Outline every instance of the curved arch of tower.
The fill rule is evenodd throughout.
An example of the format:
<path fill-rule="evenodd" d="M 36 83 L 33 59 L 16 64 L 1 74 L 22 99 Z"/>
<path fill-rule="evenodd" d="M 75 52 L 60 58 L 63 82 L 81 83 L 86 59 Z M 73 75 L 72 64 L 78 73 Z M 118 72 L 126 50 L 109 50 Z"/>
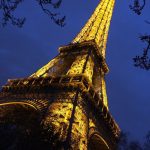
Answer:
<path fill-rule="evenodd" d="M 102 139 L 104 138 L 98 133 L 96 132 L 92 134 L 89 138 L 89 150 L 109 150 L 110 148 L 105 140 L 106 139 Z"/>
<path fill-rule="evenodd" d="M 111 18 L 113 11 L 115 0 L 101 0 L 91 17 L 79 33 L 70 44 L 59 48 L 59 54 L 47 64 L 29 77 L 21 79 L 9 80 L 7 84 L 3 86 L 0 96 L 0 123 L 3 123 L 8 120 L 17 120 L 22 126 L 25 119 L 36 120 L 32 125 L 25 123 L 24 128 L 27 126 L 33 126 L 37 119 L 39 124 L 46 133 L 47 141 L 51 135 L 51 149 L 68 149 L 78 150 L 76 149 L 85 150 L 89 149 L 113 150 L 116 148 L 116 144 L 119 136 L 120 130 L 109 111 L 106 91 L 105 76 L 109 70 L 105 61 L 105 55 L 107 39 Z"/>

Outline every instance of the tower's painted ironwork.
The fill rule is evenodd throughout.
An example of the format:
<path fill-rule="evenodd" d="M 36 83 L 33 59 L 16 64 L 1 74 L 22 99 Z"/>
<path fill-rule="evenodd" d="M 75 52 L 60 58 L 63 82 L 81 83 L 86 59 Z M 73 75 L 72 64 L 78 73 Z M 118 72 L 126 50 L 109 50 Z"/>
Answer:
<path fill-rule="evenodd" d="M 106 90 L 105 79 L 105 75 L 109 70 L 105 61 L 105 54 L 107 38 L 111 18 L 114 6 L 115 0 L 101 0 L 91 17 L 83 28 L 70 44 L 59 48 L 59 54 L 47 64 L 29 77 L 21 79 L 9 80 L 7 84 L 2 89 L 0 96 L 0 119 L 4 122 L 6 119 L 12 121 L 8 114 L 8 113 L 12 112 L 12 117 L 17 115 L 15 108 L 19 111 L 28 111 L 32 114 L 34 111 L 34 119 L 38 118 L 43 129 L 47 131 L 47 137 L 51 137 L 53 140 L 51 145 L 53 149 L 66 149 L 81 150 L 94 149 L 92 150 L 100 149 L 102 150 L 115 149 L 116 143 L 120 130 L 109 111 Z"/>

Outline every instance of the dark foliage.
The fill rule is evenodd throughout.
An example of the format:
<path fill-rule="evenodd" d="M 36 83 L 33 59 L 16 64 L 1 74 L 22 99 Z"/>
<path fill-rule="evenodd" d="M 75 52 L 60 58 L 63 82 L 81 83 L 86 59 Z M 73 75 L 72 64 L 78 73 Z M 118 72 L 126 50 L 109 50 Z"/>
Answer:
<path fill-rule="evenodd" d="M 4 26 L 5 26 L 10 20 L 13 25 L 17 25 L 18 27 L 22 27 L 23 23 L 24 25 L 25 19 L 26 18 L 18 18 L 13 15 L 13 13 L 16 9 L 21 2 L 22 4 L 22 0 L 1 0 L 0 3 L 0 9 L 2 12 L 3 17 L 2 20 L 1 24 Z"/>
<path fill-rule="evenodd" d="M 0 22 L 2 26 L 8 25 L 6 24 L 9 22 L 10 22 L 14 25 L 19 26 L 17 27 L 22 27 L 26 19 L 23 17 L 24 18 L 19 18 L 14 15 L 14 13 L 18 6 L 19 5 L 23 3 L 23 0 L 0 0 L 0 11 L 2 14 L 1 22 Z M 52 10 L 51 12 L 52 8 L 56 9 L 59 8 L 62 2 L 62 0 L 58 0 L 54 2 L 52 1 L 54 0 L 35 0 L 39 5 L 43 11 L 45 13 L 58 25 L 62 27 L 65 25 L 65 16 L 63 17 L 59 17 L 59 13 L 54 13 Z"/>
<path fill-rule="evenodd" d="M 143 69 L 148 70 L 150 69 L 150 60 L 148 54 L 148 53 L 150 49 L 150 35 L 143 35 L 145 36 L 140 36 L 140 39 L 141 41 L 146 43 L 147 44 L 146 48 L 143 49 L 143 55 L 141 56 L 136 56 L 134 59 L 133 57 L 134 63 L 134 65 L 137 67 L 139 67 Z"/>
<path fill-rule="evenodd" d="M 140 4 L 140 0 L 135 0 L 134 0 L 133 5 L 129 5 L 130 9 L 134 11 L 136 14 L 140 15 L 145 6 L 146 2 L 146 0 L 141 0 L 142 1 Z"/>
<path fill-rule="evenodd" d="M 144 144 L 139 143 L 141 142 L 135 141 L 130 141 L 127 133 L 122 132 L 120 135 L 119 141 L 117 147 L 118 145 L 117 150 L 150 150 L 150 131 L 149 131 L 146 136 L 144 140 Z"/>
<path fill-rule="evenodd" d="M 139 67 L 143 69 L 148 70 L 150 69 L 150 59 L 148 53 L 150 49 L 150 35 L 144 35 L 139 37 L 141 41 L 146 43 L 147 44 L 146 48 L 143 49 L 143 55 L 141 56 L 137 55 L 134 59 L 133 57 L 134 65 L 135 67 Z M 136 13 L 136 14 L 140 15 L 146 4 L 146 0 L 134 0 L 132 5 L 129 5 L 130 9 Z M 145 23 L 150 24 L 150 22 L 146 20 Z"/>
<path fill-rule="evenodd" d="M 149 131 L 146 136 L 145 139 L 144 146 L 144 150 L 150 150 L 150 131 Z"/>
<path fill-rule="evenodd" d="M 131 142 L 130 142 L 128 146 L 128 150 L 143 150 L 143 149 L 138 141 L 133 141 Z"/>
<path fill-rule="evenodd" d="M 128 144 L 128 137 L 127 133 L 121 132 L 120 136 L 117 147 L 117 150 L 127 150 Z"/>
<path fill-rule="evenodd" d="M 62 0 L 58 0 L 57 2 L 53 3 L 52 0 L 37 0 L 43 11 L 45 13 L 58 25 L 62 27 L 66 24 L 64 23 L 65 19 L 65 16 L 61 18 L 58 18 L 59 13 L 58 15 L 58 13 L 55 13 L 51 12 L 48 8 L 47 10 L 48 5 L 52 5 L 54 9 L 55 7 L 55 9 L 59 8 L 62 2 Z"/>

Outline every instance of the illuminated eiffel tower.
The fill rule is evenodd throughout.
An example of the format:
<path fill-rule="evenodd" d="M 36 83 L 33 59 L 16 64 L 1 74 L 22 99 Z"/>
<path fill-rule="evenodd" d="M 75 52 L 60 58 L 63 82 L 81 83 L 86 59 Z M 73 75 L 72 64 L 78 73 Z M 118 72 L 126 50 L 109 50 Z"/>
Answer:
<path fill-rule="evenodd" d="M 2 89 L 0 96 L 0 123 L 11 122 L 18 122 L 28 127 L 33 125 L 35 120 L 39 120 L 39 123 L 46 132 L 48 138 L 51 142 L 52 149 L 62 149 L 85 150 L 89 149 L 96 150 L 112 150 L 116 148 L 116 144 L 120 131 L 109 111 L 106 92 L 105 79 L 105 75 L 109 70 L 105 61 L 105 55 L 106 45 L 110 23 L 111 18 L 114 6 L 115 0 L 101 0 L 91 17 L 83 28 L 71 43 L 70 45 L 59 47 L 59 54 L 46 65 L 29 77 L 21 79 L 8 80 L 8 82 Z"/>

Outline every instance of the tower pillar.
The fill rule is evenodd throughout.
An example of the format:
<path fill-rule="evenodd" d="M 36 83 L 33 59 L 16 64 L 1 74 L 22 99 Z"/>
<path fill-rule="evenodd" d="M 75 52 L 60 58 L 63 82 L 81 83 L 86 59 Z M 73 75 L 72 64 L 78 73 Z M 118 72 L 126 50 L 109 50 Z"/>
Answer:
<path fill-rule="evenodd" d="M 62 148 L 66 150 L 68 149 L 72 149 L 77 150 L 75 149 L 83 150 L 87 150 L 88 136 L 88 111 L 86 102 L 82 99 L 79 89 L 78 89 L 73 92 L 66 92 L 63 99 L 61 98 L 61 102 L 57 97 L 55 100 L 49 107 L 47 112 L 44 118 L 43 119 L 43 126 L 51 135 L 53 139 L 52 143 L 54 144 L 53 147 L 56 148 Z"/>

